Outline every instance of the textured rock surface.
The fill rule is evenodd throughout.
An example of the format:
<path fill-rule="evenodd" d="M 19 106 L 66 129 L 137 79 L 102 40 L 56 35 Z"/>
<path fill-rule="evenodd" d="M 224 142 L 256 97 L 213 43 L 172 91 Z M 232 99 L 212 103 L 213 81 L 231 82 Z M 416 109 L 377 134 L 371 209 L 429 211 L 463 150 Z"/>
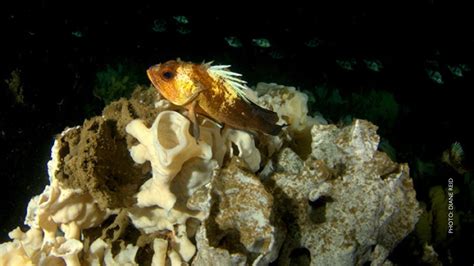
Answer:
<path fill-rule="evenodd" d="M 58 138 L 59 146 L 59 163 L 56 177 L 64 187 L 80 188 L 89 192 L 102 209 L 131 206 L 135 200 L 133 196 L 144 181 L 146 174 L 146 169 L 135 164 L 128 153 L 127 138 L 130 143 L 133 139 L 124 130 L 126 125 L 134 119 L 139 117 L 146 123 L 151 124 L 160 109 L 154 108 L 153 104 L 156 98 L 152 91 L 141 90 L 136 92 L 130 100 L 122 99 L 112 103 L 104 109 L 103 116 L 86 120 L 82 126 L 68 130 Z"/>
<path fill-rule="evenodd" d="M 276 222 L 272 216 L 273 198 L 267 191 L 256 175 L 244 170 L 240 163 L 234 158 L 230 164 L 221 170 L 219 176 L 213 179 L 211 186 L 211 215 L 204 223 L 205 231 L 203 230 L 198 241 L 199 248 L 197 265 L 209 265 L 213 263 L 213 258 L 208 254 L 222 254 L 221 263 L 227 264 L 232 263 L 232 255 L 244 256 L 246 263 L 267 264 L 276 259 L 283 238 L 282 229 L 275 227 Z M 226 253 L 226 249 L 232 253 Z"/>
<path fill-rule="evenodd" d="M 312 157 L 303 162 L 289 149 L 282 150 L 277 166 L 281 169 L 292 169 L 271 176 L 278 206 L 282 217 L 289 217 L 286 221 L 289 230 L 279 258 L 282 265 L 292 265 L 299 256 L 310 256 L 311 265 L 359 265 L 369 261 L 377 265 L 382 264 L 396 244 L 412 231 L 420 214 L 407 164 L 394 164 L 386 154 L 377 151 L 378 137 L 375 133 L 375 126 L 366 121 L 357 120 L 350 126 L 340 129 L 332 125 L 316 125 L 312 127 L 313 145 Z"/>
<path fill-rule="evenodd" d="M 340 128 L 307 115 L 307 97 L 292 87 L 260 83 L 249 97 L 260 104 L 277 112 L 281 123 L 289 124 L 279 136 L 260 135 L 219 126 L 205 118 L 201 120 L 201 137 L 197 143 L 191 135 L 185 111 L 160 98 L 153 89 L 138 89 L 131 98 L 114 102 L 105 108 L 102 116 L 85 121 L 82 126 L 66 130 L 58 137 L 52 150 L 52 158 L 48 165 L 51 184 L 30 202 L 26 223 L 30 228 L 24 232 L 18 227 L 9 234 L 13 241 L 0 244 L 0 264 L 87 265 L 267 265 L 272 262 L 282 265 L 361 265 L 367 262 L 377 265 L 388 263 L 387 255 L 414 227 L 420 213 L 407 165 L 394 163 L 383 153 L 377 151 L 379 138 L 376 133 L 376 126 L 364 120 L 355 120 L 352 125 Z"/>
<path fill-rule="evenodd" d="M 143 181 L 139 176 L 143 176 L 141 168 L 137 167 L 129 156 L 124 133 L 118 136 L 116 128 L 116 122 L 112 120 L 107 120 L 101 117 L 97 117 L 85 122 L 82 127 L 74 128 L 70 130 L 59 139 L 60 148 L 59 153 L 61 156 L 59 168 L 56 176 L 61 183 L 66 187 L 79 188 L 89 192 L 97 201 L 102 208 L 112 207 L 112 208 L 129 206 L 133 204 L 133 196 Z"/>

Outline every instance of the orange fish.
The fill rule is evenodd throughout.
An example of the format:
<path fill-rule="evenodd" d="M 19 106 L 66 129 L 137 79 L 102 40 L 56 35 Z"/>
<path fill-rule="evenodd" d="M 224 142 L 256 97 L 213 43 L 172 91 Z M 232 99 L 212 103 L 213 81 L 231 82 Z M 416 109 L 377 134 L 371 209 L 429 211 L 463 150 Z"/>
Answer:
<path fill-rule="evenodd" d="M 189 62 L 171 60 L 165 63 L 152 66 L 147 70 L 147 75 L 154 86 L 160 93 L 165 98 L 175 105 L 185 107 L 188 111 L 188 117 L 193 123 L 193 133 L 195 138 L 199 139 L 199 127 L 196 120 L 196 113 L 205 116 L 221 124 L 225 124 L 237 129 L 257 131 L 272 135 L 278 135 L 283 126 L 275 124 L 279 119 L 275 112 L 265 109 L 252 102 L 246 97 L 245 90 L 249 89 L 245 84 L 246 82 L 238 78 L 240 74 L 229 71 L 227 65 L 217 65 L 213 66 L 209 63 L 197 64 Z"/>

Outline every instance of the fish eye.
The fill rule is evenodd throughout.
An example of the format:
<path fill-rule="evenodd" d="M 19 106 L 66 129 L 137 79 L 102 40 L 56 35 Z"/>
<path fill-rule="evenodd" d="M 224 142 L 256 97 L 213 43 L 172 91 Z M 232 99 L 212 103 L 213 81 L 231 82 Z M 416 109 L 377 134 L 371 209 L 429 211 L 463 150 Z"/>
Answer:
<path fill-rule="evenodd" d="M 167 80 L 171 79 L 172 77 L 173 79 L 173 73 L 170 71 L 166 71 L 162 73 L 162 77 Z"/>

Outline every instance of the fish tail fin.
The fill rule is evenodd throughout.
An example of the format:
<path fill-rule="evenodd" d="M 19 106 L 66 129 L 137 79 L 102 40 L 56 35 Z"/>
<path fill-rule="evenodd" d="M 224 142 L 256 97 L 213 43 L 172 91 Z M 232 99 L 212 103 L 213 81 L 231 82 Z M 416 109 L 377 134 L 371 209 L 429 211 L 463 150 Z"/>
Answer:
<path fill-rule="evenodd" d="M 272 124 L 274 125 L 272 125 L 267 129 L 269 129 L 266 133 L 270 135 L 275 136 L 279 134 L 283 128 L 287 126 L 286 124 L 282 125 Z"/>
<path fill-rule="evenodd" d="M 275 124 L 277 123 L 279 119 L 278 115 L 274 112 L 261 107 L 254 103 L 251 103 L 254 111 L 253 112 L 258 121 L 257 125 L 257 129 L 263 132 L 264 133 L 275 136 L 279 134 L 281 132 L 282 128 L 287 126 L 286 124 L 284 125 L 279 125 Z"/>

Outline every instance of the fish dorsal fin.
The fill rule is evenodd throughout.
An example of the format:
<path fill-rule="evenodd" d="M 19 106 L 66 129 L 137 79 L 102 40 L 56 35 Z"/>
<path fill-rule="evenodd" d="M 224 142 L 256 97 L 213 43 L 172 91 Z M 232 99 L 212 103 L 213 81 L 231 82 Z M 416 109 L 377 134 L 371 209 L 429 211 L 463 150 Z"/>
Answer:
<path fill-rule="evenodd" d="M 205 64 L 208 68 L 208 72 L 212 75 L 223 80 L 235 93 L 247 102 L 252 102 L 248 99 L 246 91 L 251 89 L 246 86 L 247 82 L 239 78 L 243 75 L 233 72 L 229 70 L 230 65 L 211 65 L 212 61 Z"/>

